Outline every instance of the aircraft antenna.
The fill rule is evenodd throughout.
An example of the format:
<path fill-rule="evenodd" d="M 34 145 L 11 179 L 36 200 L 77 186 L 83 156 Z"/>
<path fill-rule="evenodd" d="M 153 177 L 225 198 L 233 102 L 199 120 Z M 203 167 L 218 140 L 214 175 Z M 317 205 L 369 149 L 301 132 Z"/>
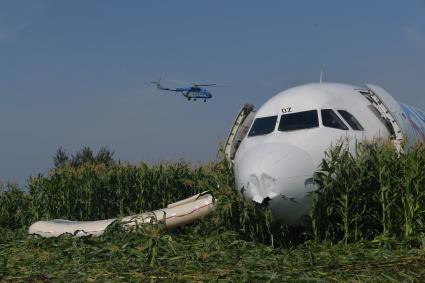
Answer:
<path fill-rule="evenodd" d="M 320 83 L 322 83 L 323 79 L 323 69 L 321 69 L 320 72 Z"/>

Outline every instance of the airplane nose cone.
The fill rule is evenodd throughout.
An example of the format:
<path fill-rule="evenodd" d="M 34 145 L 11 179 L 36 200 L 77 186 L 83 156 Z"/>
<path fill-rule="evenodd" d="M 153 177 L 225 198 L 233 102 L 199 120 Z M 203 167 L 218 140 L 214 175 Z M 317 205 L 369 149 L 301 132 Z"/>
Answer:
<path fill-rule="evenodd" d="M 302 215 L 308 214 L 308 210 L 310 206 L 311 179 L 315 170 L 312 159 L 308 153 L 297 147 L 291 144 L 273 143 L 263 143 L 255 146 L 239 154 L 238 152 L 235 159 L 235 176 L 237 189 L 240 191 L 245 199 L 259 203 L 267 200 L 276 219 L 281 220 L 289 224 L 295 224 Z"/>

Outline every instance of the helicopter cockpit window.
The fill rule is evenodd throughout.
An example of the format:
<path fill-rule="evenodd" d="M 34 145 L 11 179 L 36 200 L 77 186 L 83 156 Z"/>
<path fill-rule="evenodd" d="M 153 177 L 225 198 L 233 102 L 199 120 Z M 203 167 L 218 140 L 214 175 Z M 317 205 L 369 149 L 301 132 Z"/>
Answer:
<path fill-rule="evenodd" d="M 319 125 L 317 110 L 309 110 L 311 111 L 306 111 L 294 113 L 286 114 L 282 115 L 280 121 L 278 130 L 283 132 L 290 131 L 306 129 L 318 127 Z"/>
<path fill-rule="evenodd" d="M 338 112 L 343 118 L 350 126 L 353 130 L 361 131 L 365 130 L 364 129 L 355 117 L 350 113 L 344 110 L 338 110 Z"/>
<path fill-rule="evenodd" d="M 333 110 L 329 109 L 323 109 L 325 110 L 321 110 L 322 120 L 323 126 L 333 128 L 344 130 L 348 130 L 348 128 L 344 123 L 337 115 Z"/>
<path fill-rule="evenodd" d="M 277 116 L 271 116 L 267 117 L 256 118 L 249 132 L 248 136 L 250 137 L 255 136 L 268 134 L 274 131 L 277 119 Z"/>

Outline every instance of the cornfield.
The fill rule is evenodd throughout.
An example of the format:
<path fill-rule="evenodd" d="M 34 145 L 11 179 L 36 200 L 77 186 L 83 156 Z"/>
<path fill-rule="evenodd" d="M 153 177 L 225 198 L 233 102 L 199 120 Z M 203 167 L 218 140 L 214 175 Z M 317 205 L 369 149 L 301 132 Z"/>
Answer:
<path fill-rule="evenodd" d="M 358 144 L 356 155 L 351 155 L 346 144 L 341 144 L 328 151 L 314 178 L 321 186 L 320 190 L 312 193 L 311 227 L 289 227 L 275 222 L 269 209 L 244 202 L 234 189 L 234 176 L 226 159 L 198 166 L 185 162 L 134 165 L 118 162 L 93 162 L 71 163 L 65 158 L 47 174 L 30 178 L 25 191 L 14 184 L 2 184 L 0 190 L 0 280 L 21 281 L 101 280 L 128 281 L 207 281 L 228 278 L 238 281 L 282 281 L 296 278 L 302 280 L 357 280 L 361 281 L 424 280 L 425 248 L 425 177 L 423 173 L 425 166 L 425 148 L 422 144 L 399 155 L 389 144 Z M 215 212 L 202 221 L 169 232 L 163 227 L 142 226 L 139 231 L 125 234 L 119 224 L 113 225 L 103 236 L 96 238 L 86 237 L 75 239 L 64 236 L 54 239 L 25 238 L 26 229 L 33 221 L 60 218 L 75 220 L 93 220 L 124 216 L 156 209 L 206 190 L 210 191 L 217 200 Z"/>
<path fill-rule="evenodd" d="M 217 214 L 211 216 L 209 224 L 204 227 L 209 231 L 232 229 L 238 231 L 246 239 L 271 243 L 274 236 L 271 231 L 281 228 L 272 223 L 270 212 L 265 211 L 243 201 L 232 188 L 234 181 L 232 172 L 229 165 L 226 161 L 195 167 L 186 162 L 164 163 L 149 165 L 142 163 L 135 165 L 118 163 L 110 165 L 87 163 L 77 167 L 71 166 L 53 168 L 47 176 L 39 176 L 30 178 L 28 185 L 28 195 L 14 185 L 4 185 L 0 197 L 0 222 L 4 228 L 14 229 L 18 227 L 27 226 L 38 220 L 58 219 L 81 220 L 94 220 L 121 217 L 153 210 L 164 207 L 168 204 L 207 190 L 213 193 L 217 200 Z"/>

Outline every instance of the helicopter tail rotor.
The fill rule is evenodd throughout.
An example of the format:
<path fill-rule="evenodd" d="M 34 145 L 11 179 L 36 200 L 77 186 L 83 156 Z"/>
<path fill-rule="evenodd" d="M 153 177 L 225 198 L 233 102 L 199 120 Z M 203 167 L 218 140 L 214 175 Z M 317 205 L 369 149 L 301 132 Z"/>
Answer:
<path fill-rule="evenodd" d="M 156 81 L 151 81 L 152 84 L 155 84 L 158 88 L 162 85 L 160 85 L 161 78 L 160 78 Z"/>

